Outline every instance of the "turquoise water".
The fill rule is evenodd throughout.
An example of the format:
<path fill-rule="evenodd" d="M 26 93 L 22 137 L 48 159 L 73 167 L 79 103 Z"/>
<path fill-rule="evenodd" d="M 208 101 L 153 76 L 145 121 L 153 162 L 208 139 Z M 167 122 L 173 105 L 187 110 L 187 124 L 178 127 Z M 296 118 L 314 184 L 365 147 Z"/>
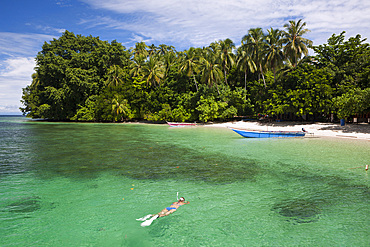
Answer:
<path fill-rule="evenodd" d="M 33 121 L 18 117 L 0 117 L 0 246 L 168 246 L 172 245 L 195 246 L 369 246 L 369 179 L 364 167 L 370 160 L 368 141 L 321 138 L 265 139 L 246 139 L 225 128 L 199 127 L 170 128 L 164 125 L 124 124 L 101 124 L 49 123 Z M 177 192 L 191 202 L 169 216 L 155 220 L 150 227 L 142 227 L 135 219 L 151 213 L 157 213 L 175 201 Z"/>

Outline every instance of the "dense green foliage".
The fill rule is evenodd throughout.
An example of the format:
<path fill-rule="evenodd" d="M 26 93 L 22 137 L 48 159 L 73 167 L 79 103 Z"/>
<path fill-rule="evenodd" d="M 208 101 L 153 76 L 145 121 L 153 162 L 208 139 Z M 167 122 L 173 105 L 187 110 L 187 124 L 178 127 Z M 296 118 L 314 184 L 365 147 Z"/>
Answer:
<path fill-rule="evenodd" d="M 329 114 L 334 113 L 343 118 L 351 115 L 369 112 L 370 49 L 369 44 L 358 35 L 345 42 L 344 32 L 339 35 L 332 35 L 324 45 L 312 46 L 311 41 L 301 36 L 309 31 L 300 20 L 290 22 L 284 26 L 285 30 L 269 29 L 265 34 L 261 28 L 250 29 L 237 49 L 234 43 L 229 39 L 217 41 L 204 48 L 192 48 L 179 52 L 172 46 L 162 45 L 158 47 L 154 45 L 148 46 L 142 41 L 128 50 L 115 40 L 109 43 L 96 37 L 76 35 L 67 31 L 59 38 L 45 43 L 36 58 L 36 71 L 32 77 L 32 84 L 23 89 L 23 112 L 33 118 L 45 118 L 50 120 L 99 121 L 119 122 L 134 119 L 156 121 L 202 121 L 225 120 L 238 116 L 255 116 L 259 114 L 267 114 L 278 118 L 283 114 L 291 114 L 297 119 L 308 116 L 325 119 Z M 309 46 L 317 54 L 312 57 L 307 56 Z"/>

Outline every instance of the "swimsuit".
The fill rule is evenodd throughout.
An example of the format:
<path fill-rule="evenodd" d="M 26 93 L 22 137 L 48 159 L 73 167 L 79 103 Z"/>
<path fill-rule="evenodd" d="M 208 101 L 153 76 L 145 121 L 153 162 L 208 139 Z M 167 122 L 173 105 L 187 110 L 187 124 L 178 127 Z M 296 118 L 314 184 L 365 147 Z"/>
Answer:
<path fill-rule="evenodd" d="M 169 211 L 173 209 L 175 209 L 175 210 L 178 208 L 174 207 L 168 207 L 166 209 Z M 171 206 L 175 205 L 173 204 L 171 204 Z M 176 204 L 178 206 L 182 206 L 177 204 Z"/>

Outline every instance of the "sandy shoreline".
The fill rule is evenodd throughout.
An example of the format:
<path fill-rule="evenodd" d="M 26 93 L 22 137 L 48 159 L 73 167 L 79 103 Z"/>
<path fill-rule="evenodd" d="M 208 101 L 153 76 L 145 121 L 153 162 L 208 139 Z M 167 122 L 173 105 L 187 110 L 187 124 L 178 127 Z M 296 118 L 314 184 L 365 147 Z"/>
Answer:
<path fill-rule="evenodd" d="M 263 123 L 256 121 L 234 121 L 234 122 L 207 124 L 204 126 L 211 127 L 222 127 L 237 128 L 251 130 L 258 130 L 281 131 L 299 131 L 303 128 L 311 134 L 305 136 L 311 137 L 309 136 L 319 137 L 330 137 L 351 139 L 355 139 L 370 140 L 370 124 L 365 123 L 357 124 L 347 124 L 344 126 L 340 126 L 340 124 L 332 123 L 315 123 L 311 124 L 309 123 L 285 122 L 267 123 Z"/>

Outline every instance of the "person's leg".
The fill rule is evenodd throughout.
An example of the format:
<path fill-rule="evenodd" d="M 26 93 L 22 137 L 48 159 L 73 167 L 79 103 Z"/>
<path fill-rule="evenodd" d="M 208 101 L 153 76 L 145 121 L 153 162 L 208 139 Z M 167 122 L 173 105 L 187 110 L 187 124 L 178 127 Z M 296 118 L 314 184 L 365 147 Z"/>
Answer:
<path fill-rule="evenodd" d="M 166 214 L 168 211 L 166 208 L 164 209 L 156 215 L 160 215 L 158 216 L 160 217 L 166 216 Z"/>
<path fill-rule="evenodd" d="M 166 208 L 164 209 L 156 215 L 160 215 L 158 216 L 161 217 L 167 216 L 172 213 L 176 211 L 176 209 L 167 210 Z"/>

